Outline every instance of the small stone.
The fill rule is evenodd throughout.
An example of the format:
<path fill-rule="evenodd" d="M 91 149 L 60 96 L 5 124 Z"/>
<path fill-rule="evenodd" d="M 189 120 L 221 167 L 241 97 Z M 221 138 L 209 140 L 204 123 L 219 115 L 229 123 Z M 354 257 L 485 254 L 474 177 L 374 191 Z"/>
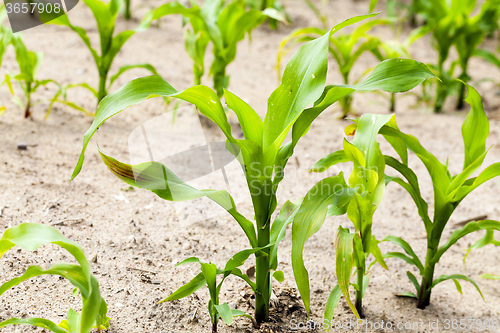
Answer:
<path fill-rule="evenodd" d="M 27 144 L 25 143 L 20 143 L 17 145 L 17 149 L 20 150 L 27 150 Z"/>
<path fill-rule="evenodd" d="M 253 278 L 255 275 L 256 267 L 254 266 L 252 266 L 246 270 L 246 273 L 249 278 Z"/>
<path fill-rule="evenodd" d="M 123 308 L 126 306 L 123 304 L 119 303 L 115 303 L 115 307 L 119 308 Z"/>
<path fill-rule="evenodd" d="M 93 263 L 97 263 L 98 261 L 98 257 L 96 252 L 91 258 L 91 262 Z"/>
<path fill-rule="evenodd" d="M 183 249 L 186 250 L 190 250 L 191 248 L 191 244 L 187 242 L 183 244 Z"/>
<path fill-rule="evenodd" d="M 158 280 L 151 280 L 151 284 L 158 285 L 160 285 L 162 283 Z"/>

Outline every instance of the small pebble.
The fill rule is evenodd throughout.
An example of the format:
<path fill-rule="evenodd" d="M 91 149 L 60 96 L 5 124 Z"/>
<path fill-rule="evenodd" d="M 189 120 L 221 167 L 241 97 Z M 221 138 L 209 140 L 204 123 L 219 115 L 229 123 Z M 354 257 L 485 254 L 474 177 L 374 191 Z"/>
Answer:
<path fill-rule="evenodd" d="M 118 308 L 123 308 L 126 306 L 120 303 L 115 303 L 115 306 Z"/>
<path fill-rule="evenodd" d="M 187 242 L 183 244 L 183 249 L 186 250 L 190 250 L 191 248 L 191 244 Z"/>
<path fill-rule="evenodd" d="M 25 143 L 20 143 L 17 145 L 17 149 L 20 150 L 27 150 L 27 144 Z"/>

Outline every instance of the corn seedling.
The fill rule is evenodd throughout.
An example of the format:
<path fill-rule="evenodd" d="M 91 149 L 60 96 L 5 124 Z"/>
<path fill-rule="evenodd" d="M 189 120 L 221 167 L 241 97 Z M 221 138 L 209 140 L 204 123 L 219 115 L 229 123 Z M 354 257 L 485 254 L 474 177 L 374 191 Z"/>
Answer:
<path fill-rule="evenodd" d="M 283 23 L 287 24 L 291 22 L 291 18 L 280 1 L 274 0 L 245 0 L 246 3 L 250 8 L 264 12 L 265 10 L 269 15 L 269 24 L 272 29 L 276 29 L 279 21 L 283 22 Z"/>
<path fill-rule="evenodd" d="M 186 184 L 160 162 L 148 162 L 132 166 L 121 162 L 101 152 L 101 157 L 111 172 L 128 184 L 150 190 L 165 200 L 183 201 L 206 196 L 227 210 L 242 228 L 252 248 L 263 248 L 256 255 L 255 313 L 257 322 L 268 321 L 269 303 L 271 292 L 271 276 L 281 275 L 277 270 L 277 247 L 296 205 L 286 205 L 272 224 L 271 217 L 277 206 L 276 190 L 284 175 L 284 169 L 300 138 L 305 135 L 314 119 L 329 106 L 352 91 L 371 91 L 377 89 L 399 91 L 417 85 L 428 72 L 425 65 L 409 60 L 391 60 L 380 64 L 365 81 L 357 85 L 325 88 L 328 63 L 328 48 L 330 35 L 345 27 L 372 16 L 367 15 L 351 18 L 337 25 L 324 35 L 301 46 L 286 67 L 281 84 L 269 97 L 267 113 L 263 121 L 251 107 L 235 95 L 225 89 L 224 96 L 228 109 L 235 112 L 241 126 L 245 140 L 234 139 L 223 107 L 216 93 L 206 86 L 195 86 L 179 92 L 159 76 L 151 76 L 134 80 L 104 99 L 99 106 L 94 122 L 85 135 L 82 152 L 71 179 L 75 178 L 82 169 L 85 151 L 90 139 L 105 121 L 130 106 L 138 104 L 152 96 L 177 98 L 195 104 L 201 114 L 213 121 L 225 134 L 227 141 L 226 148 L 242 163 L 253 204 L 255 223 L 239 214 L 228 191 L 210 190 L 198 190 Z M 293 141 L 282 145 L 291 129 Z M 315 106 L 305 109 L 315 101 Z"/>
<path fill-rule="evenodd" d="M 384 60 L 398 58 L 410 58 L 410 55 L 407 50 L 405 45 L 394 41 L 380 41 L 379 47 L 375 49 L 371 52 L 380 60 Z M 389 98 L 390 104 L 389 111 L 393 113 L 396 111 L 396 93 L 391 93 Z M 428 81 L 426 81 L 422 84 L 424 84 Z"/>
<path fill-rule="evenodd" d="M 387 269 L 384 259 L 378 246 L 379 242 L 372 234 L 373 215 L 380 204 L 385 190 L 385 161 L 376 139 L 380 128 L 385 125 L 392 127 L 396 126 L 394 116 L 366 114 L 345 129 L 348 136 L 355 133 L 352 143 L 343 139 L 343 149 L 328 155 L 314 165 L 310 172 L 322 172 L 339 163 L 351 163 L 353 167 L 347 184 L 342 173 L 335 177 L 326 178 L 327 181 L 335 180 L 334 184 L 326 185 L 325 180 L 320 182 L 308 193 L 293 222 L 292 237 L 292 263 L 297 284 L 307 310 L 309 310 L 310 291 L 307 271 L 302 258 L 304 245 L 308 238 L 320 229 L 326 216 L 347 214 L 354 226 L 355 232 L 351 233 L 348 228 L 339 227 L 335 240 L 337 285 L 330 294 L 325 310 L 325 321 L 331 322 L 340 298 L 343 295 L 352 311 L 358 319 L 363 317 L 362 302 L 370 275 L 366 262 L 371 254 L 375 260 L 372 265 L 377 262 Z M 356 275 L 355 292 L 355 304 L 352 303 L 349 292 L 351 275 L 353 275 L 353 267 Z M 424 74 L 421 80 L 434 76 L 425 66 L 421 66 Z M 407 86 L 410 90 L 414 85 Z"/>
<path fill-rule="evenodd" d="M 12 325 L 28 325 L 40 327 L 56 333 L 70 333 L 74 332 L 89 333 L 94 327 L 100 331 L 109 327 L 109 319 L 106 315 L 107 311 L 107 306 L 100 294 L 98 281 L 91 272 L 91 268 L 81 247 L 77 244 L 67 239 L 55 229 L 45 225 L 33 223 L 27 223 L 7 229 L 0 239 L 0 258 L 9 250 L 16 246 L 28 251 L 34 251 L 44 244 L 55 244 L 69 252 L 79 264 L 57 263 L 46 270 L 39 266 L 30 266 L 23 275 L 6 282 L 0 286 L 0 295 L 23 282 L 34 277 L 45 275 L 57 275 L 68 280 L 75 288 L 73 292 L 76 298 L 79 292 L 82 298 L 83 304 L 81 314 L 70 309 L 66 319 L 57 324 L 49 320 L 40 318 L 31 318 L 25 319 L 13 318 L 0 322 L 0 327 Z"/>
<path fill-rule="evenodd" d="M 37 102 L 33 102 L 32 95 L 37 89 L 50 83 L 56 84 L 60 91 L 61 87 L 60 84 L 51 79 L 39 80 L 37 78 L 38 71 L 42 61 L 43 53 L 39 52 L 28 51 L 22 39 L 21 35 L 12 35 L 10 38 L 10 42 L 14 47 L 16 55 L 16 59 L 20 69 L 20 73 L 16 75 L 7 74 L 5 77 L 5 81 L 13 97 L 14 102 L 24 109 L 25 119 L 31 116 L 31 107 Z M 24 100 L 15 95 L 12 83 L 12 81 L 16 81 L 22 90 L 24 95 Z M 6 32 L 7 37 L 11 32 Z M 52 107 L 53 102 L 52 102 L 50 107 Z"/>
<path fill-rule="evenodd" d="M 378 47 L 381 41 L 377 38 L 369 35 L 368 31 L 375 26 L 381 24 L 386 24 L 390 21 L 378 19 L 366 22 L 355 29 L 352 33 L 346 34 L 338 34 L 330 36 L 330 41 L 329 50 L 336 62 L 344 84 L 349 86 L 350 82 L 349 77 L 351 70 L 355 63 L 362 54 L 366 52 L 370 52 L 379 56 Z M 283 40 L 280 46 L 277 58 L 277 62 L 278 76 L 281 72 L 280 69 L 282 59 L 288 52 L 293 45 L 311 40 L 325 34 L 326 30 L 312 27 L 307 28 L 302 28 L 294 31 Z M 342 114 L 341 118 L 345 118 L 351 111 L 352 95 L 350 94 L 340 99 Z"/>
<path fill-rule="evenodd" d="M 66 88 L 79 87 L 86 88 L 94 95 L 99 103 L 107 94 L 108 90 L 118 77 L 127 71 L 136 68 L 143 68 L 157 75 L 157 73 L 153 66 L 149 64 L 126 65 L 121 67 L 115 75 L 108 79 L 110 68 L 116 56 L 126 42 L 137 32 L 143 31 L 149 27 L 151 22 L 152 13 L 146 14 L 143 20 L 135 30 L 129 30 L 123 31 L 113 36 L 115 28 L 116 19 L 123 0 L 111 0 L 107 4 L 100 0 L 82 0 L 91 10 L 96 21 L 100 40 L 100 54 L 93 48 L 86 31 L 82 28 L 71 24 L 67 14 L 54 18 L 48 15 L 42 18 L 44 22 L 66 26 L 78 34 L 91 53 L 97 68 L 99 75 L 99 85 L 97 89 L 92 87 L 87 84 L 71 85 Z"/>
<path fill-rule="evenodd" d="M 465 1 L 455 0 L 449 1 L 443 0 L 429 2 L 419 1 L 419 13 L 423 15 L 427 21 L 426 25 L 416 30 L 413 34 L 421 37 L 428 32 L 432 32 L 433 46 L 438 52 L 437 64 L 433 68 L 440 80 L 437 84 L 434 105 L 434 112 L 440 112 L 448 96 L 454 94 L 458 88 L 459 94 L 457 108 L 463 108 L 464 86 L 456 82 L 454 75 L 456 67 L 460 65 L 461 73 L 458 78 L 467 83 L 471 79 L 467 73 L 469 60 L 473 56 L 485 57 L 489 61 L 489 52 L 477 49 L 489 29 L 497 24 L 500 14 L 500 1 L 496 0 L 486 1 L 476 16 L 472 16 L 476 6 L 476 0 L 470 0 Z M 445 68 L 450 51 L 454 45 L 460 58 L 450 63 L 448 68 Z"/>
<path fill-rule="evenodd" d="M 215 264 L 211 263 L 205 263 L 195 257 L 191 257 L 183 261 L 176 265 L 177 266 L 188 263 L 199 263 L 201 272 L 197 275 L 189 282 L 174 292 L 161 302 L 167 302 L 183 298 L 190 295 L 204 286 L 208 287 L 210 295 L 210 300 L 208 306 L 209 313 L 212 325 L 212 332 L 217 332 L 218 321 L 221 317 L 227 325 L 231 325 L 234 317 L 244 316 L 250 318 L 252 317 L 240 310 L 235 309 L 231 309 L 227 303 L 220 304 L 219 297 L 222 286 L 226 278 L 230 275 L 238 276 L 248 283 L 255 292 L 256 284 L 250 280 L 246 274 L 243 274 L 239 268 L 247 260 L 250 255 L 262 250 L 262 248 L 254 248 L 241 251 L 233 256 L 226 264 L 223 270 L 217 268 Z M 216 277 L 221 276 L 218 282 Z"/>
<path fill-rule="evenodd" d="M 158 19 L 164 16 L 174 14 L 181 14 L 190 25 L 190 29 L 187 29 L 184 36 L 186 51 L 193 61 L 194 83 L 199 85 L 205 72 L 205 56 L 207 45 L 212 44 L 213 61 L 210 68 L 210 74 L 213 78 L 213 86 L 218 96 L 222 97 L 224 91 L 229 85 L 229 77 L 226 73 L 227 66 L 234 61 L 236 55 L 238 42 L 242 41 L 246 34 L 250 34 L 252 30 L 264 22 L 267 17 L 274 17 L 275 11 L 268 9 L 262 11 L 255 9 L 247 10 L 244 2 L 240 0 L 233 1 L 226 5 L 223 0 L 206 1 L 201 7 L 195 1 L 193 7 L 187 7 L 177 2 L 171 2 L 159 7 L 154 13 L 153 19 Z"/>
<path fill-rule="evenodd" d="M 487 167 L 476 177 L 471 177 L 482 165 L 488 150 L 485 145 L 489 132 L 489 123 L 483 108 L 481 98 L 475 89 L 467 85 L 468 91 L 466 102 L 471 105 L 471 110 L 465 119 L 462 126 L 462 133 L 464 144 L 464 160 L 463 171 L 457 175 L 451 176 L 448 167 L 448 162 L 442 163 L 419 143 L 415 137 L 405 134 L 394 127 L 384 126 L 380 131 L 396 150 L 401 158 L 401 162 L 391 156 L 385 156 L 385 164 L 397 171 L 405 178 L 392 177 L 392 181 L 400 185 L 410 194 L 418 209 L 418 213 L 422 219 L 427 233 L 427 252 L 424 265 L 409 244 L 399 237 L 389 236 L 385 239 L 401 247 L 406 253 L 396 252 L 390 253 L 385 256 L 399 258 L 410 264 L 416 266 L 421 276 L 421 283 L 419 284 L 416 277 L 409 271 L 407 275 L 416 288 L 416 293 L 406 293 L 405 296 L 418 298 L 417 307 L 424 309 L 430 303 L 431 291 L 435 286 L 442 282 L 450 279 L 454 281 L 459 292 L 461 292 L 459 280 L 469 281 L 479 290 L 475 282 L 468 277 L 460 274 L 444 275 L 434 279 L 434 269 L 444 253 L 461 238 L 470 233 L 479 230 L 500 230 L 500 222 L 488 220 L 470 222 L 460 229 L 455 231 L 444 244 L 441 244 L 442 234 L 453 212 L 465 197 L 475 189 L 488 180 L 500 175 L 500 163 L 495 163 Z M 401 142 L 421 160 L 429 173 L 433 184 L 434 194 L 434 201 L 433 218 L 428 214 L 428 203 L 421 197 L 418 178 L 408 165 L 407 150 L 401 151 Z"/>

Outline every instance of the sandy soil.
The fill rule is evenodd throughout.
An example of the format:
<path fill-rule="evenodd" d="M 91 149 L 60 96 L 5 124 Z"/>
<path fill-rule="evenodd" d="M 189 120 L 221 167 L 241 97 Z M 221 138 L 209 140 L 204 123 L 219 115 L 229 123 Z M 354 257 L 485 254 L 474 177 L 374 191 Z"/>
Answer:
<path fill-rule="evenodd" d="M 79 154 L 83 135 L 93 119 L 58 105 L 47 120 L 43 120 L 46 102 L 35 105 L 33 119 L 23 120 L 23 112 L 11 102 L 8 91 L 3 87 L 0 91 L 1 101 L 8 109 L 0 121 L 0 230 L 28 221 L 55 225 L 65 236 L 81 244 L 89 259 L 95 259 L 92 268 L 100 283 L 102 293 L 108 303 L 111 326 L 108 332 L 209 332 L 210 322 L 206 308 L 208 293 L 204 289 L 182 300 L 161 304 L 157 303 L 198 273 L 195 265 L 173 267 L 184 258 L 194 255 L 222 266 L 231 255 L 248 246 L 245 236 L 229 215 L 215 215 L 215 204 L 192 203 L 180 209 L 146 191 L 130 189 L 111 174 L 99 159 L 94 143 L 89 146 L 83 171 L 72 183 L 68 181 Z M 413 300 L 395 297 L 398 293 L 414 290 L 406 276 L 409 266 L 399 260 L 388 260 L 389 271 L 374 266 L 364 305 L 367 319 L 372 322 L 412 323 L 423 322 L 426 328 L 385 330 L 399 332 L 445 332 L 444 320 L 463 319 L 500 320 L 500 283 L 477 278 L 482 273 L 500 273 L 500 251 L 490 246 L 470 254 L 465 272 L 462 262 L 464 250 L 481 236 L 473 235 L 463 239 L 444 256 L 436 270 L 436 275 L 462 273 L 476 279 L 485 296 L 485 302 L 471 285 L 463 282 L 463 296 L 457 292 L 452 282 L 445 282 L 434 289 L 431 304 L 424 310 L 417 309 Z M 273 31 L 264 26 L 254 31 L 252 42 L 241 42 L 236 61 L 227 68 L 231 76 L 230 90 L 250 103 L 262 116 L 265 112 L 267 97 L 277 85 L 275 58 L 281 39 L 298 26 L 319 25 L 312 12 L 301 1 L 286 1 L 286 5 L 294 20 L 293 25 Z M 155 27 L 132 38 L 116 58 L 114 69 L 125 64 L 149 62 L 178 90 L 192 85 L 191 62 L 184 51 L 181 22 L 177 16 L 162 20 L 161 30 Z M 64 84 L 80 82 L 97 83 L 97 74 L 89 52 L 75 34 L 59 27 L 46 26 L 25 34 L 26 43 L 32 49 L 46 52 L 39 78 L 53 78 Z M 452 99 L 442 115 L 430 115 L 424 110 L 414 110 L 415 97 L 407 95 L 399 99 L 397 119 L 403 131 L 415 135 L 443 162 L 449 157 L 452 171 L 457 172 L 462 164 L 462 147 L 460 127 L 466 112 L 454 113 Z M 287 168 L 288 174 L 280 187 L 279 204 L 300 198 L 316 182 L 324 176 L 307 174 L 308 168 L 321 157 L 341 147 L 342 130 L 349 122 L 337 120 L 335 108 L 322 114 L 296 149 L 296 157 Z M 37 316 L 61 321 L 70 307 L 80 311 L 79 300 L 73 297 L 68 283 L 55 277 L 44 277 L 31 280 L 1 296 L 0 319 Z M 329 293 L 335 284 L 333 240 L 338 225 L 349 226 L 350 222 L 344 217 L 327 219 L 321 232 L 311 238 L 305 249 L 306 264 L 311 278 L 312 302 L 312 319 L 319 322 Z M 383 202 L 374 219 L 374 232 L 379 239 L 391 234 L 405 238 L 421 257 L 425 252 L 425 231 L 409 195 L 395 185 L 389 185 Z M 305 313 L 294 284 L 290 258 L 291 240 L 289 232 L 280 249 L 280 266 L 286 277 L 285 283 L 275 283 L 273 288 L 278 300 L 272 311 L 272 322 L 256 330 L 248 319 L 236 319 L 231 328 L 220 324 L 220 332 L 291 331 L 290 320 L 307 321 Z M 123 160 L 128 160 L 127 140 L 130 133 L 140 124 L 164 113 L 163 101 L 154 99 L 132 108 L 104 125 L 96 137 L 104 151 Z M 444 239 L 456 229 L 459 222 L 482 215 L 500 219 L 498 202 L 499 180 L 489 182 L 465 200 L 453 216 L 445 233 Z M 34 253 L 12 250 L 0 260 L 3 281 L 21 274 L 31 263 L 43 266 L 60 261 L 73 260 L 56 246 L 47 246 Z M 491 134 L 488 143 L 493 145 L 485 164 L 500 160 L 500 101 L 497 84 L 483 81 L 478 87 L 491 120 Z M 243 282 L 231 277 L 222 290 L 221 300 L 250 313 L 253 300 Z M 366 13 L 369 1 L 332 0 L 326 10 L 333 23 L 354 15 Z M 375 94 L 355 95 L 354 107 L 359 112 L 387 112 L 387 100 Z M 82 4 L 71 13 L 71 20 L 91 30 L 90 37 L 95 43 L 97 36 L 90 13 Z M 470 66 L 474 81 L 489 77 L 498 81 L 500 72 L 475 59 Z M 411 48 L 414 59 L 430 62 L 435 56 L 428 39 L 423 39 Z M 423 195 L 430 200 L 433 192 L 426 172 L 414 155 L 410 162 L 422 180 Z M 75 90 L 69 97 L 92 110 L 96 101 L 87 92 Z M 343 300 L 335 315 L 335 321 L 348 322 L 354 318 Z M 354 69 L 354 76 L 375 65 L 377 61 L 366 55 Z M 134 16 L 139 17 L 151 6 L 161 4 L 157 0 L 137 3 Z M 16 71 L 15 57 L 11 49 L 4 60 L 3 71 Z M 206 123 L 202 131 L 209 140 L 220 140 L 220 133 Z M 116 84 L 115 89 L 129 80 L 147 73 L 137 69 L 122 77 Z M 243 214 L 252 217 L 251 203 L 243 198 L 237 208 Z M 5 328 L 1 332 L 29 332 L 42 330 L 25 327 Z M 381 28 L 374 31 L 387 38 L 394 38 L 395 33 L 388 28 Z M 132 28 L 138 23 L 119 20 L 117 30 Z M 328 82 L 340 82 L 332 62 Z M 39 99 L 48 98 L 54 91 L 49 88 L 36 94 Z M 232 194 L 244 193 L 244 187 L 238 184 L 231 185 Z M 384 332 L 369 326 L 354 331 Z M 440 329 L 429 329 L 429 322 L 440 322 Z M 497 41 L 486 41 L 485 47 L 495 49 Z M 27 151 L 17 150 L 17 144 L 28 143 Z M 395 250 L 390 244 L 382 244 L 383 252 Z M 251 258 L 242 268 L 249 269 L 255 264 Z M 479 332 L 484 330 L 472 327 L 463 332 Z M 195 224 L 200 215 L 212 217 Z M 177 125 L 176 130 L 191 130 L 188 126 Z M 403 37 L 410 30 L 404 26 Z"/>

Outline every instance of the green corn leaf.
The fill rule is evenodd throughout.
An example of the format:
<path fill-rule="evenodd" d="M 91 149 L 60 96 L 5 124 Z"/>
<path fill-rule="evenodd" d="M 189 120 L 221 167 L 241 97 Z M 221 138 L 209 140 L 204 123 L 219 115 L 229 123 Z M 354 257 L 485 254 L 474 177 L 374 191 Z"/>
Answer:
<path fill-rule="evenodd" d="M 38 318 L 18 319 L 20 318 L 11 318 L 5 321 L 0 322 L 0 327 L 5 327 L 11 325 L 29 325 L 43 328 L 55 333 L 68 333 L 68 331 L 60 327 L 51 321 L 46 319 Z"/>
<path fill-rule="evenodd" d="M 418 179 L 414 172 L 408 167 L 390 156 L 384 155 L 386 165 L 393 168 L 406 178 L 405 179 L 409 182 L 406 182 L 401 179 L 396 177 L 392 177 L 391 180 L 401 186 L 409 193 L 416 205 L 418 210 L 418 213 L 425 225 L 427 232 L 429 232 L 432 226 L 432 222 L 429 217 L 428 212 L 428 205 L 426 201 L 422 198 L 420 190 L 419 185 Z"/>
<path fill-rule="evenodd" d="M 214 305 L 218 312 L 220 316 L 227 325 L 231 325 L 232 323 L 233 318 L 233 314 L 231 309 L 227 303 L 225 303 L 221 305 Z"/>
<path fill-rule="evenodd" d="M 285 279 L 284 274 L 282 271 L 275 271 L 273 274 L 273 278 L 277 280 L 277 281 L 281 283 L 284 282 Z"/>
<path fill-rule="evenodd" d="M 349 229 L 340 226 L 337 233 L 335 241 L 336 259 L 336 273 L 339 287 L 350 308 L 357 318 L 360 319 L 360 317 L 350 298 L 349 290 L 350 278 L 352 274 L 353 264 L 353 251 L 354 249 L 353 244 L 354 234 L 349 232 Z"/>
<path fill-rule="evenodd" d="M 13 247 L 18 246 L 29 251 L 34 251 L 44 244 L 51 243 L 59 246 L 63 248 L 73 255 L 82 268 L 84 274 L 88 277 L 90 276 L 90 266 L 81 247 L 77 244 L 69 240 L 62 235 L 55 229 L 49 226 L 36 223 L 25 223 L 18 226 L 10 228 L 5 231 L 0 239 L 0 257 Z"/>
<path fill-rule="evenodd" d="M 463 227 L 455 231 L 446 242 L 446 243 L 439 247 L 436 253 L 430 262 L 432 264 L 436 264 L 440 259 L 443 254 L 453 245 L 459 240 L 465 236 L 473 232 L 480 230 L 493 230 L 500 231 L 500 222 L 491 220 L 484 220 L 479 222 L 473 221 L 468 223 Z"/>
<path fill-rule="evenodd" d="M 292 234 L 292 263 L 295 279 L 300 293 L 307 311 L 309 311 L 310 297 L 310 292 L 308 274 L 307 270 L 304 265 L 303 256 L 303 251 L 305 243 L 308 239 L 320 229 L 324 222 L 329 206 L 333 205 L 339 207 L 345 206 L 352 198 L 354 194 L 354 190 L 350 189 L 345 182 L 342 172 L 338 176 L 326 178 L 319 182 L 308 192 L 293 221 Z"/>
<path fill-rule="evenodd" d="M 407 275 L 409 279 L 415 287 L 418 295 L 420 292 L 420 286 L 417 279 L 414 274 L 409 271 L 407 271 Z"/>
<path fill-rule="evenodd" d="M 485 279 L 500 280 L 500 276 L 498 275 L 486 274 L 484 274 L 479 277 Z"/>
<path fill-rule="evenodd" d="M 273 146 L 273 150 L 278 150 L 286 136 L 289 130 L 297 118 L 308 105 L 316 101 L 322 94 L 326 79 L 329 35 L 333 34 L 344 27 L 354 24 L 365 19 L 377 15 L 372 13 L 371 15 L 357 16 L 344 21 L 334 27 L 327 33 L 323 36 L 301 46 L 286 66 L 281 84 L 271 95 L 268 102 L 268 110 L 264 123 L 263 144 L 264 152 Z"/>
<path fill-rule="evenodd" d="M 252 319 L 252 316 L 251 316 L 240 310 L 235 309 L 231 309 L 232 315 L 234 317 L 238 317 L 242 316 L 246 317 L 250 319 Z"/>
<path fill-rule="evenodd" d="M 25 280 L 35 276 L 47 274 L 54 274 L 62 276 L 68 279 L 75 287 L 79 288 L 83 298 L 83 307 L 79 329 L 82 333 L 86 333 L 90 331 L 96 321 L 100 321 L 102 312 L 103 300 L 99 292 L 99 285 L 97 280 L 91 273 L 89 264 L 80 246 L 64 237 L 55 229 L 49 226 L 33 223 L 26 223 L 15 227 L 7 229 L 0 239 L 0 258 L 7 251 L 13 247 L 18 246 L 29 251 L 33 251 L 43 244 L 51 243 L 60 246 L 69 252 L 77 261 L 80 265 L 62 264 L 56 264 L 46 271 L 37 266 L 33 266 L 28 269 L 22 277 L 13 279 L 0 287 L 2 293 L 12 286 L 16 285 Z M 98 322 L 99 325 L 103 323 Z"/>
<path fill-rule="evenodd" d="M 433 288 L 438 284 L 447 280 L 454 280 L 458 291 L 461 293 L 461 287 L 459 283 L 458 284 L 458 280 L 464 280 L 469 282 L 475 286 L 477 290 L 480 294 L 484 301 L 484 297 L 479 287 L 473 280 L 466 276 L 459 274 L 454 274 L 452 275 L 442 275 L 433 281 L 431 288 Z"/>
<path fill-rule="evenodd" d="M 333 289 L 330 294 L 327 301 L 325 308 L 324 318 L 327 323 L 331 323 L 333 319 L 335 309 L 337 308 L 340 298 L 342 295 L 342 293 L 338 284 L 337 283 Z M 332 325 L 328 325 L 327 333 L 330 329 Z"/>
<path fill-rule="evenodd" d="M 277 255 L 278 247 L 279 243 L 285 238 L 286 230 L 287 226 L 292 223 L 294 218 L 297 213 L 299 208 L 302 203 L 302 198 L 294 203 L 287 201 L 282 207 L 278 216 L 274 221 L 271 226 L 270 235 L 270 243 L 274 244 L 271 248 L 269 256 L 270 256 L 270 270 L 276 270 L 278 265 L 278 259 Z"/>
<path fill-rule="evenodd" d="M 195 276 L 192 280 L 185 285 L 181 287 L 174 292 L 168 297 L 161 301 L 160 303 L 167 302 L 183 298 L 188 296 L 192 294 L 206 285 L 207 283 L 203 274 L 204 273 L 199 273 L 199 274 Z"/>
<path fill-rule="evenodd" d="M 199 258 L 195 257 L 190 257 L 186 259 L 185 259 L 174 266 L 177 266 L 175 267 L 188 263 L 201 263 L 201 260 Z"/>
<path fill-rule="evenodd" d="M 466 257 L 467 258 L 471 251 L 477 249 L 481 248 L 490 244 L 492 244 L 496 246 L 500 246 L 500 242 L 495 240 L 494 237 L 494 230 L 490 229 L 486 230 L 485 236 L 472 245 L 468 248 L 463 260 L 465 266 Z"/>
<path fill-rule="evenodd" d="M 473 55 L 481 58 L 485 60 L 491 64 L 495 65 L 496 67 L 500 68 L 500 59 L 493 53 L 487 50 L 483 49 L 475 49 L 473 53 Z"/>
<path fill-rule="evenodd" d="M 58 275 L 67 279 L 77 288 L 81 291 L 83 298 L 88 298 L 90 292 L 88 279 L 79 265 L 60 263 L 56 263 L 48 269 L 44 269 L 38 266 L 30 266 L 22 276 L 10 280 L 0 286 L 0 295 L 4 294 L 9 289 L 33 277 L 44 275 Z"/>
<path fill-rule="evenodd" d="M 486 142 L 489 132 L 489 123 L 483 108 L 481 97 L 477 91 L 472 87 L 466 84 L 468 91 L 468 95 L 465 101 L 471 105 L 471 109 L 464 121 L 462 127 L 462 134 L 464 142 L 464 149 L 465 155 L 464 166 L 464 170 L 470 165 L 484 154 L 486 150 Z"/>
<path fill-rule="evenodd" d="M 417 299 L 419 298 L 413 293 L 409 292 L 406 292 L 398 294 L 396 296 L 401 297 L 405 297 Z"/>
<path fill-rule="evenodd" d="M 488 166 L 485 170 L 480 173 L 478 177 L 467 180 L 469 181 L 464 182 L 462 186 L 456 191 L 455 195 L 452 200 L 454 202 L 459 202 L 462 200 L 470 193 L 475 189 L 487 181 L 493 178 L 500 176 L 500 162 Z"/>
<path fill-rule="evenodd" d="M 155 68 L 155 67 L 150 64 L 136 64 L 134 65 L 127 65 L 120 67 L 118 72 L 110 78 L 108 86 L 108 88 L 112 86 L 115 81 L 124 73 L 132 69 L 138 68 L 142 68 L 147 70 L 153 74 L 159 75 L 158 74 L 158 73 Z"/>
<path fill-rule="evenodd" d="M 100 152 L 101 158 L 110 171 L 121 180 L 130 185 L 149 190 L 165 200 L 174 201 L 181 201 L 190 200 L 206 196 L 229 212 L 238 222 L 247 236 L 252 246 L 257 245 L 255 229 L 253 223 L 248 220 L 238 213 L 235 207 L 234 201 L 228 192 L 224 190 L 198 190 L 179 179 L 174 173 L 161 163 L 157 162 L 147 162 L 132 166 L 121 162 Z"/>
<path fill-rule="evenodd" d="M 211 299 L 215 306 L 218 302 L 218 298 L 217 277 L 217 268 L 215 264 L 211 263 L 200 263 L 202 273 L 205 279 L 207 287 L 208 287 L 210 294 Z"/>
<path fill-rule="evenodd" d="M 350 161 L 346 154 L 343 150 L 339 150 L 324 157 L 314 164 L 314 165 L 310 170 L 309 172 L 322 172 L 326 171 L 330 167 L 339 163 L 345 163 Z"/>
<path fill-rule="evenodd" d="M 243 250 L 232 256 L 228 262 L 227 263 L 224 269 L 225 272 L 230 272 L 236 268 L 239 267 L 245 263 L 249 256 L 273 245 L 274 244 L 269 244 L 268 246 L 250 249 Z M 265 255 L 264 251 L 261 255 Z"/>
<path fill-rule="evenodd" d="M 232 93 L 224 89 L 224 97 L 228 108 L 234 111 L 237 116 L 243 132 L 245 139 L 250 140 L 254 142 L 260 146 L 262 146 L 262 141 L 263 123 L 261 119 L 257 113 L 246 103 L 238 97 Z"/>
<path fill-rule="evenodd" d="M 374 257 L 377 263 L 378 262 L 384 269 L 388 270 L 387 264 L 386 264 L 383 256 L 378 245 L 380 242 L 374 237 L 376 236 L 372 236 L 372 240 L 370 244 L 371 247 L 370 250 Z"/>
<path fill-rule="evenodd" d="M 411 246 L 407 242 L 400 238 L 395 236 L 388 236 L 382 241 L 389 241 L 396 245 L 400 246 L 409 256 L 409 257 L 403 254 L 398 252 L 394 252 L 386 254 L 386 258 L 389 257 L 394 257 L 402 259 L 411 264 L 416 266 L 419 270 L 420 274 L 423 274 L 424 268 L 420 260 L 413 250 Z"/>
<path fill-rule="evenodd" d="M 428 79 L 435 77 L 435 75 L 429 70 L 427 66 L 422 63 L 409 59 L 390 59 L 384 61 L 375 67 L 374 71 L 361 83 L 353 85 L 343 85 L 340 87 L 345 87 L 352 88 L 361 92 L 366 92 L 373 91 L 378 89 L 393 93 L 400 92 L 404 92 L 412 89 L 419 84 Z"/>

